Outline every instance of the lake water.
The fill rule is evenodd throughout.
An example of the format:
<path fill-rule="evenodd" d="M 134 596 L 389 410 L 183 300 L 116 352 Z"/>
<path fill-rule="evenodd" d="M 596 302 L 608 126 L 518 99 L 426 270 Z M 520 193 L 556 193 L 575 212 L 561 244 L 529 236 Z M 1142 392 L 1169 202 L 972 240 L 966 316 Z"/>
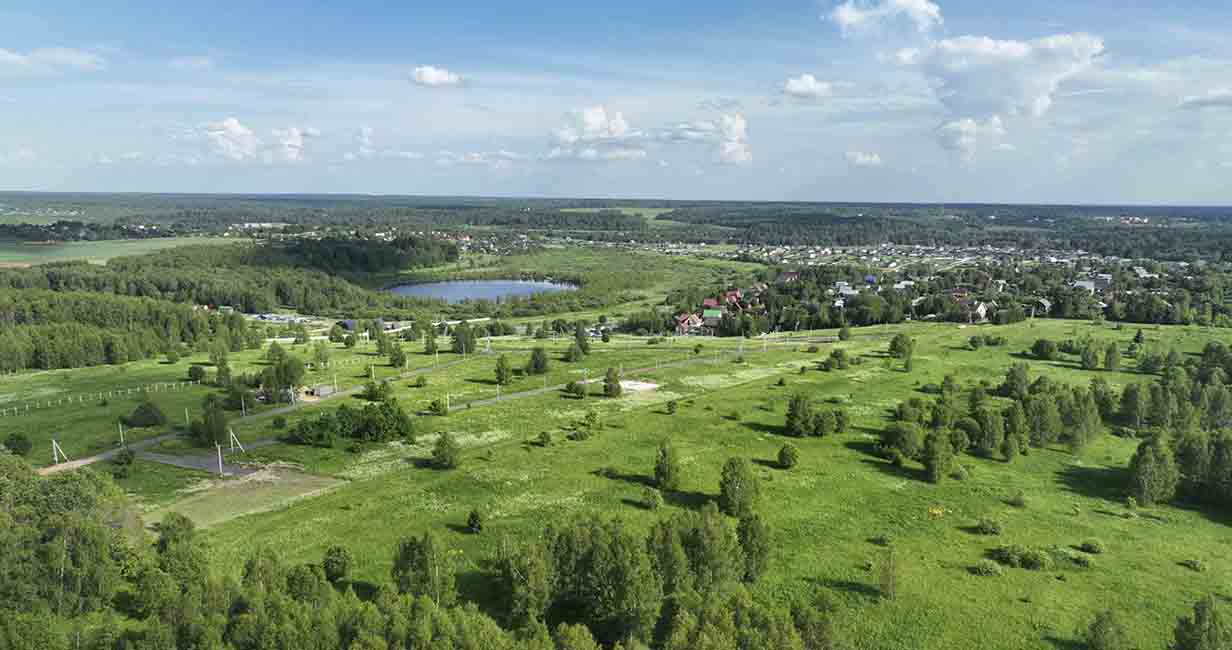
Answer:
<path fill-rule="evenodd" d="M 453 281 L 400 285 L 392 287 L 388 290 L 397 295 L 410 297 L 442 299 L 450 303 L 457 303 L 466 300 L 495 300 L 503 298 L 575 290 L 571 285 L 537 281 L 505 280 L 476 280 L 474 281 Z"/>

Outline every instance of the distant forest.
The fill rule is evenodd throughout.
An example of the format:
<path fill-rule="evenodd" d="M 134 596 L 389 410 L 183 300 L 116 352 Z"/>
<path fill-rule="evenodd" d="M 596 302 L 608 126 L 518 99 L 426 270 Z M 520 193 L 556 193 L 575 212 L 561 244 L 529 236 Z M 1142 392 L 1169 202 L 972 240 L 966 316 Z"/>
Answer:
<path fill-rule="evenodd" d="M 1222 207 L 949 204 L 755 203 L 370 196 L 150 195 L 50 194 L 0 193 L 0 241 L 83 240 L 218 233 L 240 224 L 278 223 L 280 232 L 295 233 L 306 229 L 335 228 L 362 231 L 401 229 L 451 231 L 483 230 L 572 236 L 595 241 L 692 242 L 751 244 L 813 244 L 831 246 L 858 246 L 891 243 L 912 245 L 1013 246 L 1028 249 L 1080 250 L 1129 258 L 1232 260 L 1232 208 Z M 669 209 L 653 221 L 618 210 L 623 207 Z M 48 225 L 49 216 L 64 215 Z"/>

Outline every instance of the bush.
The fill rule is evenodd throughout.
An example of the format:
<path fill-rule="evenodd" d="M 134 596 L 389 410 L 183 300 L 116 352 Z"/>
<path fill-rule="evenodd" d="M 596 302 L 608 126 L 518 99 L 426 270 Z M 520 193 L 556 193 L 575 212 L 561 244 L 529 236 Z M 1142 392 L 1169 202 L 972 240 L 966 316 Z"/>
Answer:
<path fill-rule="evenodd" d="M 1092 538 L 1083 541 L 1079 546 L 1079 550 L 1089 554 L 1101 554 L 1107 551 L 1103 542 L 1098 539 Z"/>
<path fill-rule="evenodd" d="M 965 465 L 957 465 L 953 470 L 950 475 L 951 478 L 958 481 L 967 481 L 971 476 L 971 470 Z"/>
<path fill-rule="evenodd" d="M 206 373 L 205 368 L 200 365 L 191 365 L 188 370 L 188 377 L 190 381 L 197 382 L 201 382 L 205 379 Z"/>
<path fill-rule="evenodd" d="M 1015 507 L 1022 508 L 1027 507 L 1028 503 L 1025 493 L 1019 491 L 1007 500 L 1008 504 Z"/>
<path fill-rule="evenodd" d="M 32 444 L 28 437 L 20 433 L 12 433 L 4 439 L 4 447 L 14 454 L 23 457 L 28 455 L 32 448 Z"/>
<path fill-rule="evenodd" d="M 786 382 L 785 378 L 781 377 L 780 377 L 776 383 L 776 386 L 780 387 L 784 387 L 787 385 Z"/>
<path fill-rule="evenodd" d="M 892 537 L 887 533 L 878 533 L 868 540 L 877 546 L 888 547 L 892 542 Z"/>
<path fill-rule="evenodd" d="M 423 388 L 427 387 L 429 382 L 427 376 L 421 374 L 415 379 L 414 386 L 417 388 Z"/>
<path fill-rule="evenodd" d="M 328 548 L 324 556 L 322 564 L 326 579 L 332 583 L 336 583 L 347 576 L 353 563 L 353 560 L 349 550 L 341 546 L 336 545 Z"/>
<path fill-rule="evenodd" d="M 986 559 L 982 559 L 969 568 L 970 573 L 977 576 L 988 577 L 998 577 L 1003 575 L 1003 570 L 1000 564 L 992 560 Z"/>
<path fill-rule="evenodd" d="M 551 432 L 547 431 L 543 431 L 538 435 L 536 443 L 541 447 L 549 447 L 552 443 L 552 436 Z"/>
<path fill-rule="evenodd" d="M 820 350 L 819 346 L 815 345 L 811 345 L 807 348 L 807 352 L 811 354 L 815 354 L 819 352 Z"/>
<path fill-rule="evenodd" d="M 449 406 L 445 400 L 439 398 L 430 402 L 429 413 L 432 415 L 443 417 L 449 415 Z"/>
<path fill-rule="evenodd" d="M 671 400 L 666 403 L 666 410 L 669 415 L 673 415 L 677 412 L 678 408 L 678 402 L 675 400 Z"/>
<path fill-rule="evenodd" d="M 799 461 L 799 452 L 798 448 L 788 442 L 781 448 L 778 454 L 778 463 L 781 468 L 786 469 L 790 469 L 796 466 Z"/>
<path fill-rule="evenodd" d="M 981 518 L 976 526 L 976 530 L 981 534 L 994 536 L 1002 534 L 1003 530 L 1003 526 L 1000 521 L 990 518 Z"/>
<path fill-rule="evenodd" d="M 432 453 L 432 462 L 433 466 L 439 469 L 454 469 L 459 465 L 460 461 L 461 448 L 450 433 L 444 431 L 438 438 L 434 446 Z"/>
<path fill-rule="evenodd" d="M 121 419 L 123 423 L 130 427 L 151 427 L 160 426 L 166 423 L 166 417 L 160 409 L 152 402 L 147 399 L 138 405 L 131 414 Z"/>
<path fill-rule="evenodd" d="M 1079 553 L 1075 553 L 1068 556 L 1071 561 L 1077 566 L 1083 568 L 1094 568 L 1095 564 L 1095 560 L 1092 556 Z"/>
<path fill-rule="evenodd" d="M 478 534 L 482 532 L 483 526 L 483 517 L 478 510 L 472 510 L 468 516 L 466 527 L 468 532 L 472 534 Z"/>
<path fill-rule="evenodd" d="M 642 506 L 646 509 L 652 511 L 657 511 L 663 504 L 664 500 L 660 491 L 653 487 L 648 486 L 643 490 L 642 499 Z"/>
<path fill-rule="evenodd" d="M 574 398 L 583 399 L 586 397 L 587 391 L 586 386 L 580 382 L 575 380 L 568 383 L 565 389 L 566 394 Z"/>
<path fill-rule="evenodd" d="M 1051 570 L 1054 565 L 1051 555 L 1044 550 L 1016 545 L 1005 545 L 992 550 L 989 554 L 990 559 L 1007 566 L 1032 570 Z"/>
<path fill-rule="evenodd" d="M 287 420 L 285 416 L 278 415 L 274 418 L 272 422 L 273 429 L 280 430 L 285 429 L 287 425 Z"/>
<path fill-rule="evenodd" d="M 112 474 L 115 479 L 125 479 L 131 474 L 131 470 L 135 459 L 135 454 L 127 447 L 120 450 L 112 459 Z"/>

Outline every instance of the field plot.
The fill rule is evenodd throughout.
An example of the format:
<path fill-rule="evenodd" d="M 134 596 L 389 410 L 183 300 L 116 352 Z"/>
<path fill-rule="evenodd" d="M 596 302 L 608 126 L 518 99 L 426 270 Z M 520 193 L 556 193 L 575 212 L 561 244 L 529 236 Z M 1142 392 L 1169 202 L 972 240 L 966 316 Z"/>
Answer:
<path fill-rule="evenodd" d="M 285 507 L 298 500 L 322 494 L 342 484 L 340 480 L 307 474 L 284 467 L 271 466 L 243 477 L 214 483 L 204 482 L 186 496 L 146 514 L 144 520 L 147 526 L 155 526 L 168 512 L 176 512 L 191 518 L 199 527 L 211 527 L 241 516 L 261 513 Z"/>
<path fill-rule="evenodd" d="M 65 242 L 49 244 L 0 241 L 0 267 L 20 267 L 46 263 L 79 260 L 99 264 L 116 257 L 140 255 L 187 245 L 228 244 L 243 241 L 235 238 L 211 237 L 177 237 L 144 239 L 79 242 Z"/>

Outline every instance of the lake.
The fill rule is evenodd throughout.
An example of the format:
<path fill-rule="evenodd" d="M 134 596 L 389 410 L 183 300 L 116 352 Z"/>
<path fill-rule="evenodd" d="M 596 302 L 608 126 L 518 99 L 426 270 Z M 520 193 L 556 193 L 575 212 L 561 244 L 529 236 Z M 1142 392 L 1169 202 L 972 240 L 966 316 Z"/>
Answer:
<path fill-rule="evenodd" d="M 469 280 L 467 281 L 450 281 L 400 285 L 389 288 L 388 291 L 401 296 L 420 298 L 442 299 L 449 303 L 457 303 L 466 300 L 496 300 L 504 298 L 575 290 L 572 285 L 538 281 L 506 280 Z"/>

